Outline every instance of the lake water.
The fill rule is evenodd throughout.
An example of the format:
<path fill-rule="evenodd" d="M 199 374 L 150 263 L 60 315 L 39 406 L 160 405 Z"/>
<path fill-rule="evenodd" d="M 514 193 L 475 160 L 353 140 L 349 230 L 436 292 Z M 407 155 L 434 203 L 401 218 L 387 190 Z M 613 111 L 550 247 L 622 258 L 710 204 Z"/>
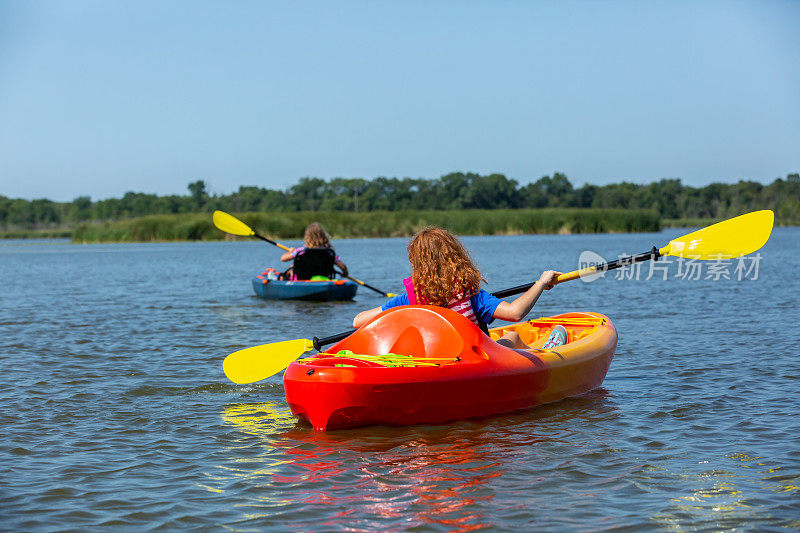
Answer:
<path fill-rule="evenodd" d="M 668 270 L 651 272 L 644 262 L 638 279 L 620 279 L 620 269 L 595 282 L 572 281 L 544 294 L 530 317 L 589 309 L 609 315 L 620 333 L 618 350 L 602 388 L 583 396 L 517 413 L 438 426 L 374 427 L 321 434 L 296 423 L 285 404 L 280 376 L 244 387 L 227 381 L 220 366 L 225 355 L 238 349 L 280 340 L 328 335 L 347 330 L 356 312 L 379 305 L 383 298 L 361 287 L 355 301 L 334 303 L 268 302 L 254 297 L 249 281 L 254 273 L 276 263 L 281 251 L 262 242 L 90 245 L 32 241 L 0 241 L 0 428 L 0 530 L 85 530 L 91 527 L 260 530 L 386 530 L 453 531 L 478 529 L 563 531 L 568 529 L 757 530 L 800 529 L 800 281 L 800 228 L 777 228 L 759 257 L 696 272 L 691 264 L 657 263 Z M 660 246 L 685 231 L 671 230 L 653 234 L 473 237 L 463 239 L 494 290 L 536 280 L 543 269 L 573 270 L 586 249 L 610 259 Z M 340 240 L 334 244 L 355 276 L 387 291 L 400 292 L 400 279 L 409 274 L 404 239 Z"/>

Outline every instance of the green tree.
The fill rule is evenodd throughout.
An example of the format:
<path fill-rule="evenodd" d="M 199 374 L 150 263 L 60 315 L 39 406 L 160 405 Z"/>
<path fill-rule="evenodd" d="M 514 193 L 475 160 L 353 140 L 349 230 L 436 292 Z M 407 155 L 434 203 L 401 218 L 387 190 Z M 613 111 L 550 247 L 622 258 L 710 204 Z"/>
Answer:
<path fill-rule="evenodd" d="M 74 199 L 70 205 L 69 216 L 70 219 L 75 222 L 83 222 L 89 220 L 92 215 L 92 202 L 90 196 L 81 196 Z"/>
<path fill-rule="evenodd" d="M 206 204 L 208 200 L 208 196 L 206 186 L 204 180 L 198 180 L 188 184 L 188 189 L 197 209 L 202 209 Z"/>
<path fill-rule="evenodd" d="M 469 187 L 463 196 L 463 203 L 465 207 L 472 208 L 487 209 L 510 208 L 518 207 L 521 203 L 518 191 L 518 181 L 509 179 L 505 175 L 499 174 L 492 174 L 488 176 L 474 176 L 471 180 Z"/>

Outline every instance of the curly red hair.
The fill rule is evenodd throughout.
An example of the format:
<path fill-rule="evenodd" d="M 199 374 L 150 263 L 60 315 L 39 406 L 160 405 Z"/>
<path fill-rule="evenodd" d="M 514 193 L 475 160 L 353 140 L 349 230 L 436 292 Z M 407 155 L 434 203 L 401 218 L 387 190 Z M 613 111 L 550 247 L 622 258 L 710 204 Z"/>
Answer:
<path fill-rule="evenodd" d="M 470 297 L 479 291 L 481 281 L 485 281 L 471 259 L 469 254 L 460 241 L 452 234 L 446 230 L 438 227 L 428 227 L 415 234 L 408 246 L 408 255 L 413 269 L 412 276 L 418 302 L 434 305 L 446 306 L 448 302 L 456 298 Z"/>

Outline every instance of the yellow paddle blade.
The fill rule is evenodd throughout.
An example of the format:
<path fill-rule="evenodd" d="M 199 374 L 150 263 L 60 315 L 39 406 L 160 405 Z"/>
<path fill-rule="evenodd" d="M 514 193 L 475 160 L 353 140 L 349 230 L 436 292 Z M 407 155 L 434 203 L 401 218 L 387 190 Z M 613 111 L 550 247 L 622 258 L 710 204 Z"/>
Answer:
<path fill-rule="evenodd" d="M 759 249 L 767 242 L 772 230 L 774 219 L 774 213 L 770 210 L 762 210 L 742 215 L 710 226 L 670 241 L 668 245 L 659 250 L 661 255 L 669 255 L 691 259 L 712 260 L 737 257 L 749 254 Z"/>
<path fill-rule="evenodd" d="M 225 374 L 231 381 L 241 384 L 251 383 L 265 379 L 280 372 L 286 368 L 302 354 L 313 349 L 313 342 L 308 339 L 298 339 L 250 347 L 234 352 L 227 356 L 223 362 L 223 370 Z"/>
<path fill-rule="evenodd" d="M 233 216 L 221 211 L 215 210 L 212 217 L 214 225 L 219 229 L 224 232 L 235 235 L 248 236 L 252 236 L 256 234 L 251 228 Z"/>

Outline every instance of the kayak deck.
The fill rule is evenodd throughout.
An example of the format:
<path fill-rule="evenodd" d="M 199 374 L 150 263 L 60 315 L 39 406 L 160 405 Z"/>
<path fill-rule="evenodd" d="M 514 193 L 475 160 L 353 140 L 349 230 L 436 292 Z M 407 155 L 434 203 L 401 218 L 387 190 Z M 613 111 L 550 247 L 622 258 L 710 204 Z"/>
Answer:
<path fill-rule="evenodd" d="M 613 357 L 617 341 L 616 329 L 608 318 L 598 313 L 578 312 L 537 319 L 492 329 L 488 337 L 466 318 L 450 310 L 433 306 L 403 306 L 387 310 L 350 336 L 323 353 L 291 363 L 283 377 L 287 403 L 296 417 L 309 421 L 316 430 L 328 430 L 376 424 L 395 425 L 439 423 L 518 410 L 587 392 L 601 385 Z M 563 324 L 569 332 L 569 343 L 552 350 L 540 349 L 555 324 Z M 510 330 L 516 331 L 531 350 L 514 350 L 493 342 Z M 337 354 L 348 349 L 352 354 Z"/>
<path fill-rule="evenodd" d="M 288 281 L 269 279 L 262 274 L 254 276 L 252 283 L 255 294 L 261 298 L 283 300 L 291 299 L 320 301 L 349 300 L 356 296 L 358 285 L 350 280 L 310 281 Z"/>

